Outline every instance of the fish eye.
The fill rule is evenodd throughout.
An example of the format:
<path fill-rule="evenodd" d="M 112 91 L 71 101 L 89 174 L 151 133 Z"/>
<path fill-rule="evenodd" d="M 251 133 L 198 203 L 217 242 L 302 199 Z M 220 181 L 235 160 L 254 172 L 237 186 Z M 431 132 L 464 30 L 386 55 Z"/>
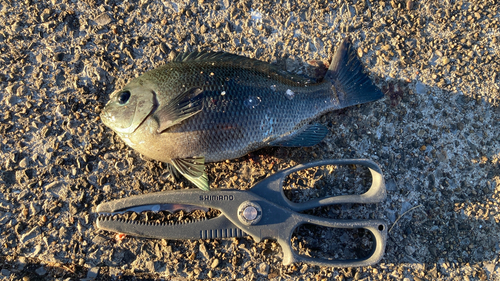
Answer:
<path fill-rule="evenodd" d="M 131 95 L 129 91 L 123 91 L 123 93 L 122 91 L 118 97 L 118 100 L 119 104 L 123 105 L 123 104 L 127 103 Z"/>

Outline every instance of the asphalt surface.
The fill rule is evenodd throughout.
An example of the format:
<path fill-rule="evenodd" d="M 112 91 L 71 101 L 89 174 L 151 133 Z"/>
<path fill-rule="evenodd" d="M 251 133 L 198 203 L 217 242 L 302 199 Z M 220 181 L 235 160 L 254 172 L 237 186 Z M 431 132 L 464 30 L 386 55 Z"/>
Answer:
<path fill-rule="evenodd" d="M 4 1 L 0 2 L 0 208 L 1 276 L 7 280 L 83 279 L 233 279 L 251 280 L 280 279 L 315 280 L 496 280 L 500 278 L 500 215 L 499 70 L 499 7 L 497 1 L 236 1 L 185 1 L 173 2 L 94 0 Z M 248 189 L 261 179 L 279 170 L 318 159 L 341 158 L 369 158 L 382 166 L 389 194 L 384 202 L 372 206 L 354 204 L 311 211 L 315 215 L 344 218 L 377 218 L 386 220 L 390 230 L 385 257 L 377 265 L 357 268 L 335 268 L 298 264 L 283 266 L 281 249 L 276 241 L 268 240 L 256 243 L 250 238 L 185 241 L 123 238 L 96 228 L 95 208 L 101 202 L 138 194 L 195 187 L 184 179 L 173 180 L 164 164 L 146 159 L 131 149 L 100 121 L 99 115 L 110 94 L 138 75 L 170 61 L 179 53 L 204 50 L 229 52 L 273 63 L 293 73 L 316 77 L 331 58 L 337 45 L 346 35 L 350 37 L 368 73 L 386 96 L 379 101 L 330 113 L 317 120 L 331 130 L 323 142 L 311 148 L 267 148 L 238 159 L 206 165 L 211 187 Z M 288 192 L 301 200 L 306 196 L 352 193 L 366 182 L 366 173 L 361 169 L 329 167 L 326 171 L 304 173 L 290 179 L 288 188 L 301 190 Z M 308 246 L 320 256 L 349 257 L 366 254 L 369 237 L 360 232 L 338 233 L 312 227 L 302 227 L 296 235 L 298 252 L 309 253 Z"/>

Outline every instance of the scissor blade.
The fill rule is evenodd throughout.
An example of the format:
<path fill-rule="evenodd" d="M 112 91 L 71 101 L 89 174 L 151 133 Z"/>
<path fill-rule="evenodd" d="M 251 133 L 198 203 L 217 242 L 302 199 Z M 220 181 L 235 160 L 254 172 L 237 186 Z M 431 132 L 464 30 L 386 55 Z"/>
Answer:
<path fill-rule="evenodd" d="M 133 196 L 102 203 L 97 207 L 96 212 L 101 214 L 105 213 L 108 214 L 115 213 L 147 205 L 149 206 L 170 204 L 173 205 L 185 205 L 198 206 L 204 208 L 213 208 L 218 209 L 225 208 L 227 209 L 235 204 L 239 204 L 241 202 L 234 199 L 244 196 L 245 192 L 234 190 L 220 190 L 214 189 L 209 192 L 202 191 L 198 189 L 189 189 L 187 190 L 170 191 L 158 192 Z"/>
<path fill-rule="evenodd" d="M 232 223 L 223 215 L 213 219 L 206 219 L 192 222 L 172 223 L 141 222 L 122 219 L 115 219 L 111 216 L 100 216 L 97 220 L 97 228 L 113 232 L 123 233 L 135 236 L 162 239 L 201 239 L 224 238 L 245 236 L 248 235 Z"/>
<path fill-rule="evenodd" d="M 177 211 L 182 210 L 186 212 L 191 212 L 195 210 L 200 210 L 206 212 L 210 209 L 208 208 L 194 205 L 184 204 L 172 204 L 168 203 L 166 204 L 151 204 L 143 205 L 127 208 L 115 210 L 111 213 L 105 212 L 101 212 L 101 214 L 122 214 L 128 212 L 134 212 L 139 213 L 149 211 L 153 212 L 166 211 L 173 213 Z"/>
<path fill-rule="evenodd" d="M 124 198 L 102 203 L 97 206 L 96 212 L 100 214 L 112 214 L 123 213 L 129 211 L 137 212 L 150 211 L 160 211 L 164 210 L 169 211 L 169 209 L 175 209 L 175 206 L 169 206 L 172 205 L 180 205 L 178 204 L 173 204 L 166 202 L 164 203 L 161 199 L 163 194 L 157 193 L 150 193 L 150 194 L 131 196 L 133 197 Z M 187 206 L 189 205 L 183 204 L 181 204 Z"/>

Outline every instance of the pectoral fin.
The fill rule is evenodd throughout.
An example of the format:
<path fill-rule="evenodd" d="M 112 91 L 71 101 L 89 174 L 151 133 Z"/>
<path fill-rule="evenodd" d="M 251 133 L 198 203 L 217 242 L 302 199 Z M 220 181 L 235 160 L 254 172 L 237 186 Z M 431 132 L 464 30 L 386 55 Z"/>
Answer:
<path fill-rule="evenodd" d="M 285 137 L 276 140 L 270 143 L 270 145 L 274 146 L 295 147 L 312 146 L 320 142 L 328 133 L 328 129 L 324 126 L 320 124 L 310 124 L 312 125 L 307 125 L 303 128 L 295 133 Z"/>
<path fill-rule="evenodd" d="M 172 159 L 172 164 L 177 170 L 177 171 L 202 190 L 209 191 L 208 181 L 208 177 L 204 170 L 204 165 L 205 157 L 193 157 L 191 158 L 184 158 Z"/>
<path fill-rule="evenodd" d="M 154 114 L 153 117 L 158 121 L 159 125 L 157 132 L 160 133 L 172 126 L 178 124 L 187 119 L 200 112 L 203 108 L 202 97 L 203 90 L 199 88 L 193 88 L 186 91 L 175 98 L 170 102 L 157 110 Z"/>

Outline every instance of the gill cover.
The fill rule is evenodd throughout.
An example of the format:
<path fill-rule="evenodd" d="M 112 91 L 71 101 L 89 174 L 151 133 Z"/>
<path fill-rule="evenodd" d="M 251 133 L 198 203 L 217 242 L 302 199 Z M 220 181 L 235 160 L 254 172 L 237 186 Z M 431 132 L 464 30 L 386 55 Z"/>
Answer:
<path fill-rule="evenodd" d="M 118 133 L 129 134 L 133 133 L 142 123 L 148 116 L 155 107 L 156 101 L 155 95 L 153 90 L 137 84 L 133 86 L 129 85 L 123 89 L 112 94 L 110 100 L 104 109 L 101 116 L 104 123 Z"/>

